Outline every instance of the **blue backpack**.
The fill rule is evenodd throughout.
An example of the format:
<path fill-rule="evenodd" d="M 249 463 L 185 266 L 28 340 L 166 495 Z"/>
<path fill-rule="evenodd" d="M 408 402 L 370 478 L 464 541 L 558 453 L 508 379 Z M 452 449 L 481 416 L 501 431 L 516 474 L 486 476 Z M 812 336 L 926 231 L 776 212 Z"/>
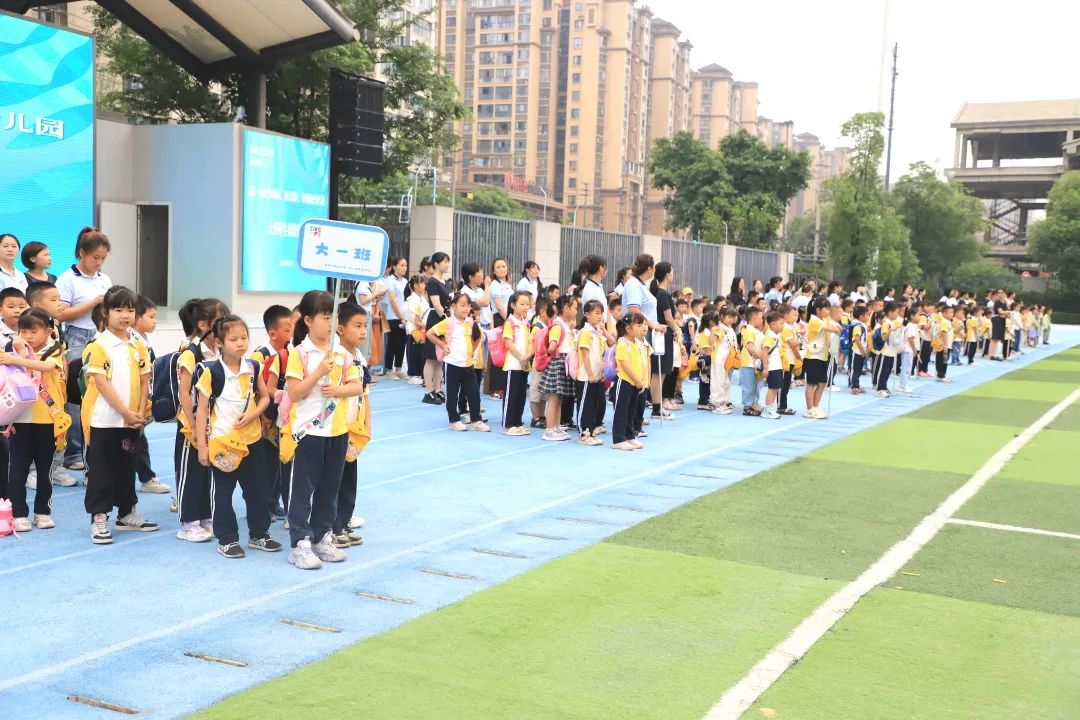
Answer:
<path fill-rule="evenodd" d="M 853 321 L 842 328 L 840 339 L 840 351 L 846 355 L 850 353 L 852 349 L 852 342 L 854 325 L 859 324 Z"/>
<path fill-rule="evenodd" d="M 201 342 L 189 344 L 183 349 L 165 354 L 155 360 L 153 366 L 153 381 L 151 391 L 151 413 L 156 422 L 171 422 L 176 420 L 180 408 L 179 397 L 179 383 L 178 360 L 184 351 L 191 350 L 195 357 L 196 368 L 202 362 L 203 358 L 201 347 Z"/>
<path fill-rule="evenodd" d="M 879 352 L 885 347 L 885 338 L 882 336 L 880 324 L 875 329 L 872 338 L 872 347 L 875 352 Z"/>
<path fill-rule="evenodd" d="M 193 387 L 199 380 L 204 372 L 209 372 L 211 379 L 211 395 L 209 401 L 209 412 L 213 411 L 214 403 L 224 390 L 225 374 L 224 366 L 219 359 L 199 363 L 193 375 Z M 243 361 L 248 363 L 251 371 L 251 392 L 254 393 L 256 388 L 260 369 L 258 363 L 252 359 L 246 357 Z"/>

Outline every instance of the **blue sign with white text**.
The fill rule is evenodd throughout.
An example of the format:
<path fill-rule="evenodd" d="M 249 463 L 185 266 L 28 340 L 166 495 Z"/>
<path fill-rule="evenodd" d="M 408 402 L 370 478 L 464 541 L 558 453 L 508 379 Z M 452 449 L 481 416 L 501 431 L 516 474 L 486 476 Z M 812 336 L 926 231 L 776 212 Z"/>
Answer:
<path fill-rule="evenodd" d="M 301 292 L 321 287 L 297 266 L 298 239 L 303 222 L 316 218 L 325 218 L 329 212 L 329 183 L 330 149 L 324 144 L 245 128 L 243 134 L 244 185 L 241 284 L 244 291 Z"/>
<path fill-rule="evenodd" d="M 52 272 L 59 274 L 74 262 L 74 248 L 78 231 L 94 220 L 94 49 L 91 37 L 0 13 L 0 233 L 14 233 L 23 245 L 33 240 L 48 244 L 53 261 Z"/>

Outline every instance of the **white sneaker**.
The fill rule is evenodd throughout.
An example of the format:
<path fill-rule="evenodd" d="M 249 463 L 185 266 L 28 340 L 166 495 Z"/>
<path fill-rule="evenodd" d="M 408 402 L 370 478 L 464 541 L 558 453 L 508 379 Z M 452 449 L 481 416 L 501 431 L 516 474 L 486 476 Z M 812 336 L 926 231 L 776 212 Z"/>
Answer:
<path fill-rule="evenodd" d="M 347 553 L 334 545 L 334 538 L 332 532 L 327 532 L 319 542 L 312 546 L 312 551 L 319 560 L 325 562 L 341 562 L 347 559 Z"/>
<path fill-rule="evenodd" d="M 30 532 L 33 527 L 29 518 L 21 517 L 23 518 L 15 518 L 13 522 L 13 527 L 16 532 Z"/>
<path fill-rule="evenodd" d="M 420 377 L 411 377 L 408 382 L 409 384 L 414 386 L 423 385 L 423 379 Z"/>
<path fill-rule="evenodd" d="M 884 398 L 889 397 L 890 395 L 887 391 L 883 390 L 879 390 L 875 393 L 877 397 Z"/>
<path fill-rule="evenodd" d="M 635 439 L 629 440 L 627 442 L 634 450 L 642 449 L 645 447 L 644 444 Z"/>
<path fill-rule="evenodd" d="M 904 388 L 898 388 L 898 392 L 909 394 L 913 393 L 913 389 L 906 387 L 902 387 Z"/>
<path fill-rule="evenodd" d="M 400 368 L 397 372 L 397 380 L 408 380 L 408 376 L 406 371 Z"/>
<path fill-rule="evenodd" d="M 184 523 L 175 536 L 179 539 L 195 543 L 200 543 L 209 541 L 213 536 L 207 533 L 196 521 L 192 523 Z"/>
<path fill-rule="evenodd" d="M 35 514 L 33 520 L 35 526 L 40 529 L 51 529 L 55 527 L 55 523 L 49 515 L 41 515 Z"/>
<path fill-rule="evenodd" d="M 631 451 L 637 449 L 627 441 L 622 442 L 611 445 L 613 449 L 625 451 Z"/>
<path fill-rule="evenodd" d="M 364 517 L 360 516 L 352 516 L 349 520 L 347 524 L 347 529 L 357 529 L 361 528 L 365 525 L 366 521 Z"/>
<path fill-rule="evenodd" d="M 108 515 L 104 514 L 93 514 L 90 532 L 90 537 L 93 544 L 109 544 L 113 543 L 113 537 L 108 527 Z"/>
<path fill-rule="evenodd" d="M 29 470 L 25 484 L 26 489 L 36 490 L 37 484 L 37 476 L 36 471 L 33 467 Z"/>
<path fill-rule="evenodd" d="M 317 569 L 322 568 L 322 562 L 314 553 L 309 539 L 303 539 L 292 549 L 288 557 L 288 563 L 304 570 Z"/>
<path fill-rule="evenodd" d="M 62 464 L 58 466 L 54 465 L 50 474 L 51 481 L 53 485 L 61 487 L 71 487 L 77 485 L 78 481 L 73 477 L 63 468 Z"/>
<path fill-rule="evenodd" d="M 168 494 L 171 490 L 171 487 L 161 482 L 154 476 L 151 480 L 145 483 L 138 483 L 138 492 L 156 494 Z"/>
<path fill-rule="evenodd" d="M 568 440 L 570 436 L 567 433 L 549 429 L 544 432 L 541 440 L 556 442 L 564 441 Z"/>
<path fill-rule="evenodd" d="M 117 531 L 126 531 L 149 532 L 157 531 L 159 527 L 158 523 L 146 519 L 136 510 L 132 510 L 129 514 L 117 520 L 116 525 Z"/>
<path fill-rule="evenodd" d="M 201 520 L 199 524 L 202 528 L 210 537 L 214 537 L 214 531 L 213 524 L 212 520 L 207 519 L 205 520 Z"/>

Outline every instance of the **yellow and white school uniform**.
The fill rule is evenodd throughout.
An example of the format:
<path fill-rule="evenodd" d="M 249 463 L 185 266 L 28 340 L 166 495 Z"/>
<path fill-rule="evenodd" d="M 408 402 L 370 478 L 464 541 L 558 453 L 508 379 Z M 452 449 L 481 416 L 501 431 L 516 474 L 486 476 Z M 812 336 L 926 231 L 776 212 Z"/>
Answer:
<path fill-rule="evenodd" d="M 503 337 L 507 346 L 513 346 L 523 357 L 527 357 L 531 339 L 529 324 L 527 320 L 520 320 L 515 316 L 510 316 L 503 324 Z M 522 361 L 507 350 L 502 370 L 508 371 L 521 371 L 523 367 Z"/>
<path fill-rule="evenodd" d="M 827 361 L 829 357 L 829 344 L 825 327 L 825 320 L 813 314 L 809 319 L 807 323 L 806 340 L 806 350 L 805 354 L 808 359 Z"/>
<path fill-rule="evenodd" d="M 325 402 L 321 394 L 321 387 L 339 385 L 360 380 L 360 373 L 345 349 L 335 343 L 333 350 L 333 364 L 329 373 L 320 379 L 305 397 L 292 403 L 289 415 L 289 423 L 294 433 L 306 427 L 304 434 L 316 437 L 337 437 L 348 432 L 348 402 L 330 400 Z M 321 364 L 327 353 L 314 345 L 309 336 L 297 348 L 290 348 L 286 372 L 286 378 L 302 380 Z M 313 425 L 314 419 L 320 419 L 319 424 Z"/>
<path fill-rule="evenodd" d="M 460 321 L 450 318 L 445 318 L 430 329 L 434 334 L 445 339 L 449 347 L 443 358 L 444 363 L 458 367 L 474 367 L 474 346 L 472 334 L 473 321 L 470 317 Z"/>
<path fill-rule="evenodd" d="M 617 341 L 615 355 L 618 378 L 624 382 L 634 384 L 628 372 L 623 371 L 624 366 L 630 367 L 639 380 L 644 381 L 645 367 L 642 363 L 642 355 L 638 349 L 636 342 L 624 336 Z"/>
<path fill-rule="evenodd" d="M 781 358 L 782 370 L 789 371 L 796 365 L 794 354 L 791 348 L 790 343 L 797 340 L 797 334 L 795 329 L 792 325 L 785 323 L 779 335 L 781 343 Z"/>
<path fill-rule="evenodd" d="M 255 392 L 257 381 L 250 362 L 244 359 L 240 364 L 239 371 L 235 372 L 222 360 L 219 364 L 223 371 L 224 380 L 219 397 L 213 397 L 212 374 L 209 370 L 202 371 L 195 385 L 196 392 L 212 402 L 207 428 L 211 461 L 220 472 L 234 472 L 248 453 L 248 448 L 262 440 L 262 430 L 259 422 L 251 422 L 238 429 L 234 425 L 239 418 L 258 404 Z M 224 459 L 215 462 L 216 456 Z"/>
<path fill-rule="evenodd" d="M 759 361 L 750 352 L 751 347 L 759 350 L 764 339 L 764 332 L 747 324 L 742 331 L 742 349 L 740 352 L 740 368 L 754 368 Z"/>
<path fill-rule="evenodd" d="M 603 351 L 606 346 L 606 341 L 601 331 L 587 324 L 578 332 L 575 352 L 578 352 L 579 357 L 576 380 L 587 383 L 592 382 L 591 377 L 602 378 Z M 585 350 L 584 357 L 587 363 L 582 363 L 582 354 L 579 350 Z"/>

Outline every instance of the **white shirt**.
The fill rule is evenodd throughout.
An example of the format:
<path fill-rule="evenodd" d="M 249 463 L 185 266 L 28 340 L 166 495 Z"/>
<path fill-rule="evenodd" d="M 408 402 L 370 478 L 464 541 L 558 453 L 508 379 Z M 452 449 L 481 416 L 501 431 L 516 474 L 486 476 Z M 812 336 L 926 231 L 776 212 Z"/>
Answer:
<path fill-rule="evenodd" d="M 82 305 L 105 293 L 113 284 L 110 278 L 100 271 L 91 276 L 84 275 L 74 264 L 57 278 L 56 286 L 59 290 L 61 302 L 69 306 Z M 67 322 L 68 325 L 87 330 L 95 331 L 96 329 L 91 319 L 91 312 L 89 311 Z"/>
<path fill-rule="evenodd" d="M 939 300 L 940 303 L 944 303 L 948 306 L 953 307 L 958 304 L 958 300 L 955 298 L 944 296 Z"/>
<path fill-rule="evenodd" d="M 356 421 L 359 416 L 360 409 L 364 396 L 354 396 L 341 400 L 347 403 L 347 408 L 346 421 L 351 424 Z M 361 351 L 357 348 L 353 353 L 353 360 L 354 364 L 358 364 L 358 368 L 362 380 L 364 373 L 363 368 L 367 365 L 366 360 Z"/>
<path fill-rule="evenodd" d="M 121 339 L 111 332 L 104 332 L 97 335 L 95 339 L 102 345 L 108 356 L 110 367 L 110 383 L 125 406 L 132 392 L 130 365 L 131 357 L 128 346 L 137 342 L 134 336 L 129 336 L 128 340 Z M 122 416 L 103 397 L 99 397 L 93 407 L 90 426 L 98 428 L 124 428 L 126 424 Z"/>
<path fill-rule="evenodd" d="M 517 291 L 530 293 L 535 299 L 539 294 L 539 279 L 534 281 L 530 280 L 526 277 L 522 277 L 518 282 L 516 288 Z"/>
<path fill-rule="evenodd" d="M 799 309 L 808 305 L 810 301 L 810 298 L 802 294 L 799 294 L 793 298 L 791 304 L 794 309 Z"/>
<path fill-rule="evenodd" d="M 915 339 L 915 346 L 918 347 L 920 343 L 920 329 L 917 322 L 910 322 L 904 326 L 902 337 L 902 345 L 900 349 L 900 353 L 907 352 L 913 352 L 910 340 Z"/>
<path fill-rule="evenodd" d="M 782 356 L 781 341 L 779 335 L 770 329 L 766 330 L 766 336 L 777 345 L 768 353 L 767 371 L 782 370 Z"/>
<path fill-rule="evenodd" d="M 511 340 L 507 341 L 507 345 L 512 343 L 522 356 L 526 355 L 528 350 L 528 344 L 530 337 L 530 329 L 528 321 L 518 320 L 514 315 L 506 319 L 506 324 L 512 328 L 512 336 Z M 506 371 L 514 370 L 519 372 L 522 368 L 520 360 L 508 351 L 507 351 L 504 362 L 503 369 Z M 505 334 L 505 325 L 503 330 Z"/>
<path fill-rule="evenodd" d="M 408 283 L 407 279 L 403 277 L 398 277 L 394 274 L 381 278 L 381 283 L 387 289 L 381 300 L 385 316 L 389 320 L 401 320 L 394 311 L 390 301 L 391 294 L 396 299 L 398 308 L 404 313 L 405 303 L 404 291 Z"/>
<path fill-rule="evenodd" d="M 849 297 L 853 302 L 867 302 L 867 297 L 861 293 L 856 291 L 851 293 Z"/>
<path fill-rule="evenodd" d="M 583 310 L 586 303 L 591 300 L 595 300 L 599 301 L 603 310 L 603 319 L 606 324 L 608 317 L 608 312 L 607 297 L 603 289 L 602 285 L 590 279 L 587 279 L 582 289 L 581 304 Z"/>
<path fill-rule="evenodd" d="M 460 321 L 452 316 L 446 320 L 447 326 L 445 341 L 448 345 L 448 349 L 443 358 L 444 362 L 459 367 L 467 367 L 468 362 L 468 348 L 465 333 L 467 328 L 471 333 L 471 320 Z"/>
<path fill-rule="evenodd" d="M 24 273 L 14 269 L 14 273 L 9 273 L 0 266 L 0 289 L 11 287 L 15 287 L 25 294 L 28 286 L 28 281 Z"/>
<path fill-rule="evenodd" d="M 210 428 L 210 437 L 221 437 L 234 431 L 236 421 L 246 412 L 249 402 L 254 403 L 254 396 L 256 379 L 251 376 L 251 363 L 245 359 L 241 361 L 239 373 L 235 373 L 223 362 L 219 363 L 224 371 L 224 384 L 221 394 L 214 400 L 214 418 Z M 240 386 L 240 379 L 241 375 L 248 375 L 249 392 L 241 395 Z"/>
<path fill-rule="evenodd" d="M 462 293 L 469 297 L 472 302 L 479 304 L 479 300 L 484 295 L 485 290 L 481 285 L 471 289 L 468 285 L 463 285 L 461 289 Z M 488 306 L 481 306 L 480 317 L 480 323 L 482 327 L 490 327 L 492 322 L 491 311 L 489 302 Z"/>
<path fill-rule="evenodd" d="M 426 297 L 414 292 L 409 297 L 406 302 L 406 331 L 410 333 L 417 329 L 422 322 L 424 316 L 431 306 Z"/>
<path fill-rule="evenodd" d="M 358 282 L 355 288 L 354 294 L 354 298 L 357 304 L 365 310 L 370 317 L 373 302 L 372 298 L 374 291 L 372 283 L 368 282 Z M 368 296 L 368 299 L 365 303 L 360 300 L 361 296 Z"/>
<path fill-rule="evenodd" d="M 778 303 L 782 302 L 783 298 L 783 290 L 780 288 L 773 288 L 768 291 L 764 296 L 767 303 L 774 301 Z"/>
<path fill-rule="evenodd" d="M 330 374 L 320 378 L 306 396 L 293 404 L 296 409 L 294 430 L 306 426 L 315 418 L 320 417 L 324 407 L 324 400 L 320 390 L 328 383 Z M 327 354 L 314 346 L 309 335 L 297 348 L 300 360 L 304 367 L 305 376 L 315 371 Z M 341 384 L 344 384 L 348 361 L 346 352 L 339 343 L 333 346 L 334 365 L 341 367 Z M 307 435 L 330 438 L 334 423 L 331 418 L 317 426 L 308 426 Z M 343 403 L 344 399 L 325 399 L 326 402 Z"/>
<path fill-rule="evenodd" d="M 509 298 L 513 295 L 514 289 L 510 283 L 493 279 L 489 287 L 489 309 L 492 315 L 496 313 L 500 312 L 495 299 L 502 299 L 504 306 L 504 312 L 501 313 L 504 320 L 513 312 L 509 305 Z"/>
<path fill-rule="evenodd" d="M 828 300 L 831 306 L 839 306 L 841 301 L 839 295 L 835 292 L 828 295 Z"/>

